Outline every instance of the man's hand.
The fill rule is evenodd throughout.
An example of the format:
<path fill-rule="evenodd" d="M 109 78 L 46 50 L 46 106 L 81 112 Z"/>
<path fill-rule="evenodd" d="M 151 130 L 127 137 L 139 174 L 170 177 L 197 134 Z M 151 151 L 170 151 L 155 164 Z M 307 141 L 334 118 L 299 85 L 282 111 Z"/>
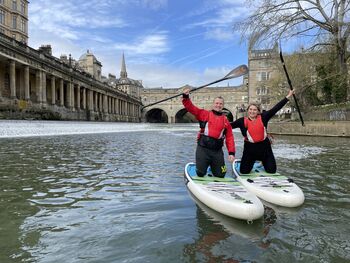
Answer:
<path fill-rule="evenodd" d="M 229 155 L 228 158 L 229 162 L 233 163 L 235 159 L 235 156 L 233 155 Z"/>
<path fill-rule="evenodd" d="M 190 88 L 187 88 L 183 89 L 183 94 L 189 95 L 190 93 L 191 88 L 190 90 Z"/>

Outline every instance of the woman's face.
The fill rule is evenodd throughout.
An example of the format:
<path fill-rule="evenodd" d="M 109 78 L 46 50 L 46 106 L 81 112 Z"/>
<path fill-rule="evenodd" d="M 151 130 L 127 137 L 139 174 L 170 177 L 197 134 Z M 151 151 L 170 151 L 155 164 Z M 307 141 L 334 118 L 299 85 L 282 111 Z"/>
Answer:
<path fill-rule="evenodd" d="M 255 119 L 259 113 L 260 113 L 258 108 L 254 105 L 250 105 L 248 109 L 248 117 L 252 119 Z"/>

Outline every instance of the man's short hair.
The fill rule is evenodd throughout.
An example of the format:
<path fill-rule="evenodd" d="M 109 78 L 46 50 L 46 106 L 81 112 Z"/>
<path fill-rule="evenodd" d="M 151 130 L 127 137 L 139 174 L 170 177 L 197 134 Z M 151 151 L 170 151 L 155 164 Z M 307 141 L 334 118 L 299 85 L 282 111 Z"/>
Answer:
<path fill-rule="evenodd" d="M 215 99 L 221 99 L 224 103 L 224 98 L 222 96 L 218 96 L 216 97 L 215 97 L 213 101 L 217 100 Z"/>

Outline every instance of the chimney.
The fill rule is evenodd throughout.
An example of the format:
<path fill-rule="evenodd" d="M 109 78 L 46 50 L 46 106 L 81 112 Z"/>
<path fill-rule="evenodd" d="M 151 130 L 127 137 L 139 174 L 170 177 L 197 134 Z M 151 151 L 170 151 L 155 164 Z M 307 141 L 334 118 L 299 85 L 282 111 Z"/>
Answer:
<path fill-rule="evenodd" d="M 40 52 L 47 55 L 52 56 L 52 49 L 51 45 L 41 45 L 38 50 Z"/>

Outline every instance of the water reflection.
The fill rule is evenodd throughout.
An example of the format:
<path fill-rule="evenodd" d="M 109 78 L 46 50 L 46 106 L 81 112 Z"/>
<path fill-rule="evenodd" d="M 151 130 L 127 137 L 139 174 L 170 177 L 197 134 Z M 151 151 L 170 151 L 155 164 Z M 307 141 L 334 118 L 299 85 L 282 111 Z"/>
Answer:
<path fill-rule="evenodd" d="M 255 244 L 262 249 L 258 252 L 254 249 L 255 253 L 263 254 L 263 250 L 268 248 L 271 242 L 268 238 L 270 228 L 276 221 L 277 217 L 273 209 L 265 206 L 264 218 L 254 221 L 252 225 L 245 221 L 228 217 L 217 212 L 206 206 L 191 194 L 190 194 L 197 207 L 196 213 L 198 236 L 193 243 L 185 245 L 183 254 L 188 258 L 189 262 L 237 262 L 248 261 L 253 259 L 247 250 L 247 245 Z M 233 237 L 240 246 L 232 246 L 228 251 L 226 243 L 232 242 Z M 243 251 L 238 248 L 243 244 L 245 244 Z M 246 254 L 246 257 L 242 257 L 242 254 Z"/>

